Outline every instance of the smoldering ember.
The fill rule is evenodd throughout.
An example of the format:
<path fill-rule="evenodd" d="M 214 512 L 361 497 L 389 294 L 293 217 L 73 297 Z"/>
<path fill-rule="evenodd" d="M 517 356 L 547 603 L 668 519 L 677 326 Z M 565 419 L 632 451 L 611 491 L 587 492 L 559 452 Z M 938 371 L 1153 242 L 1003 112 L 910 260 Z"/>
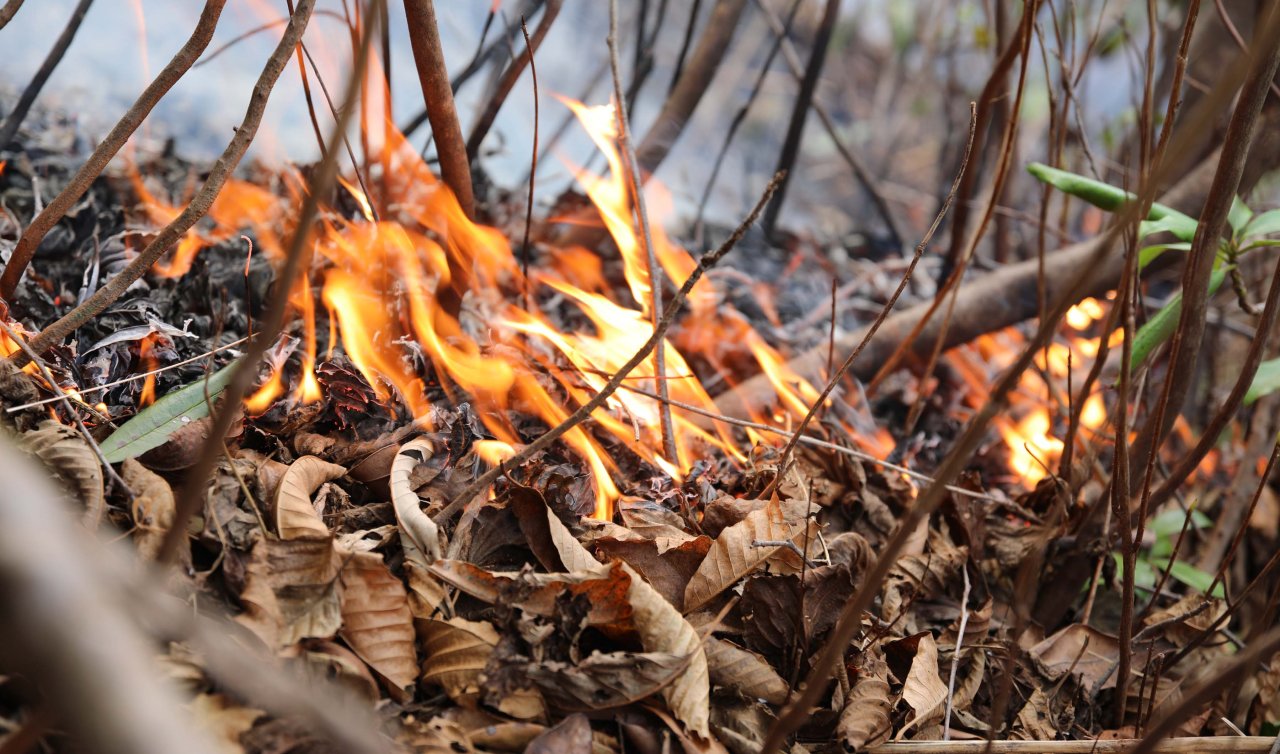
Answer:
<path fill-rule="evenodd" d="M 2 0 L 0 13 L 0 563 L 0 752 L 155 752 L 644 752 L 1276 752 L 1280 745 L 1280 123 L 1280 4 L 1204 2 L 618 0 L 206 0 L 202 3 Z"/>

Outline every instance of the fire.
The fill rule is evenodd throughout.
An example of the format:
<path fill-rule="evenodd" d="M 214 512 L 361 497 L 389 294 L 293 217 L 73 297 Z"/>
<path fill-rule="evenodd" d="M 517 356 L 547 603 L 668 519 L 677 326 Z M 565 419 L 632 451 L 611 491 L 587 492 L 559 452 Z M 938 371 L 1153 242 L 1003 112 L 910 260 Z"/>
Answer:
<path fill-rule="evenodd" d="M 151 334 L 143 338 L 139 344 L 139 360 L 140 368 L 145 372 L 151 372 L 157 368 L 158 362 L 153 352 L 155 335 Z M 155 374 L 147 374 L 138 401 L 140 407 L 148 406 L 155 402 L 155 386 L 156 378 Z"/>

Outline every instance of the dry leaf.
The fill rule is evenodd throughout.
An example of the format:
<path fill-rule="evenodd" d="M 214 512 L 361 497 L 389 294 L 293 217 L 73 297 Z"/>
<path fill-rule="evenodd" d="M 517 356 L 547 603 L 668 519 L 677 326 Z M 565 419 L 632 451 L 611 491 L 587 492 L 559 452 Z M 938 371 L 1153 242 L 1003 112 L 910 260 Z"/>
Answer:
<path fill-rule="evenodd" d="M 391 496 L 397 521 L 400 527 L 402 542 L 406 558 L 424 566 L 441 558 L 442 549 L 438 527 L 421 509 L 419 499 L 410 481 L 411 474 L 417 465 L 432 455 L 434 448 L 428 439 L 421 437 L 402 445 L 391 466 L 390 483 Z"/>
<path fill-rule="evenodd" d="M 1010 738 L 1016 740 L 1042 741 L 1056 739 L 1057 729 L 1049 705 L 1049 700 L 1040 688 L 1035 688 L 1019 712 L 1010 730 Z"/>
<path fill-rule="evenodd" d="M 101 465 L 95 453 L 76 431 L 55 421 L 47 420 L 40 423 L 37 429 L 21 436 L 24 446 L 35 455 L 71 489 L 77 493 L 77 498 L 85 507 L 84 522 L 91 527 L 97 527 L 106 509 Z"/>
<path fill-rule="evenodd" d="M 413 719 L 402 721 L 402 728 L 396 737 L 397 741 L 415 754 L 473 754 L 477 752 L 468 733 L 458 723 L 439 717 L 424 722 Z"/>
<path fill-rule="evenodd" d="M 846 751 L 856 751 L 872 747 L 887 740 L 891 732 L 892 723 L 890 713 L 894 705 L 888 681 L 888 668 L 883 658 L 877 654 L 868 653 L 863 655 L 857 678 L 852 685 L 837 724 L 837 735 Z"/>
<path fill-rule="evenodd" d="M 915 656 L 903 684 L 902 696 L 914 713 L 910 721 L 898 732 L 897 740 L 901 740 L 908 731 L 942 715 L 948 692 L 947 686 L 940 678 L 937 645 L 931 634 L 926 632 L 920 635 Z"/>
<path fill-rule="evenodd" d="M 592 749 L 592 733 L 589 721 L 584 715 L 576 713 L 568 716 L 558 724 L 546 730 L 531 741 L 524 750 L 526 754 L 565 754 L 569 752 L 586 752 Z"/>
<path fill-rule="evenodd" d="M 627 599 L 630 579 L 617 562 L 606 570 L 572 574 L 546 574 L 527 572 L 490 572 L 463 561 L 441 560 L 429 567 L 429 572 L 446 583 L 487 603 L 517 606 L 528 613 L 549 617 L 562 613 L 563 605 L 559 602 L 569 596 L 583 599 L 587 610 L 583 625 L 606 626 L 630 623 L 633 609 Z"/>
<path fill-rule="evenodd" d="M 167 481 L 145 467 L 135 459 L 128 459 L 122 463 L 121 475 L 125 482 L 135 494 L 131 503 L 134 526 L 134 543 L 140 557 L 145 560 L 154 560 L 168 529 L 172 524 L 175 512 L 174 494 Z"/>
<path fill-rule="evenodd" d="M 348 648 L 333 641 L 312 641 L 305 643 L 302 657 L 306 662 L 308 668 L 314 671 L 317 682 L 336 682 L 351 689 L 358 696 L 375 703 L 380 696 L 378 683 L 364 661 Z"/>
<path fill-rule="evenodd" d="M 688 612 L 697 609 L 750 573 L 781 549 L 777 546 L 755 546 L 754 542 L 769 541 L 778 542 L 791 540 L 803 526 L 803 522 L 789 522 L 780 502 L 775 498 L 768 501 L 765 506 L 747 515 L 743 520 L 724 529 L 719 535 L 686 588 L 684 610 Z"/>
<path fill-rule="evenodd" d="M 400 702 L 412 697 L 412 686 L 418 674 L 414 631 L 405 588 L 383 562 L 380 554 L 369 552 L 358 552 L 353 555 L 342 574 L 341 607 L 343 623 L 340 635 L 362 660 L 394 688 L 392 696 Z"/>
<path fill-rule="evenodd" d="M 1110 676 L 1102 688 L 1113 688 L 1116 681 L 1112 669 L 1119 655 L 1119 643 L 1117 638 L 1082 624 L 1071 624 L 1041 641 L 1029 650 L 1030 655 L 1040 661 L 1053 678 L 1069 670 L 1077 676 L 1085 687 L 1091 689 L 1105 677 Z"/>
<path fill-rule="evenodd" d="M 245 751 L 240 742 L 240 736 L 251 728 L 258 719 L 264 715 L 262 711 L 241 706 L 227 696 L 220 694 L 200 694 L 194 698 L 190 704 L 190 709 L 196 725 L 207 733 L 217 749 L 226 754 L 240 754 Z"/>
<path fill-rule="evenodd" d="M 575 664 L 552 661 L 528 664 L 525 670 L 528 678 L 534 681 L 549 700 L 562 710 L 594 711 L 621 707 L 647 698 L 667 687 L 685 668 L 685 658 L 667 653 L 596 652 Z"/>
<path fill-rule="evenodd" d="M 332 464 L 314 456 L 303 456 L 290 465 L 280 480 L 274 499 L 277 529 L 282 540 L 289 540 L 303 538 L 328 538 L 329 530 L 322 521 L 319 513 L 312 504 L 311 497 L 322 484 L 345 475 L 346 471 L 343 467 Z"/>
<path fill-rule="evenodd" d="M 289 646 L 305 638 L 331 638 L 342 625 L 338 576 L 343 564 L 330 539 L 304 539 L 288 540 L 261 539 L 255 544 L 246 572 L 245 588 L 240 596 L 246 612 L 237 618 L 261 637 L 268 646 L 280 648 Z"/>
<path fill-rule="evenodd" d="M 426 658 L 422 667 L 422 680 L 426 683 L 439 686 L 456 702 L 473 706 L 479 694 L 481 675 L 499 639 L 499 635 L 490 623 L 453 618 L 449 620 L 429 619 L 421 623 Z"/>
<path fill-rule="evenodd" d="M 729 689 L 747 699 L 763 699 L 771 704 L 780 705 L 784 703 L 789 693 L 788 684 L 762 656 L 719 638 L 710 637 L 704 645 L 711 681 L 717 686 Z"/>

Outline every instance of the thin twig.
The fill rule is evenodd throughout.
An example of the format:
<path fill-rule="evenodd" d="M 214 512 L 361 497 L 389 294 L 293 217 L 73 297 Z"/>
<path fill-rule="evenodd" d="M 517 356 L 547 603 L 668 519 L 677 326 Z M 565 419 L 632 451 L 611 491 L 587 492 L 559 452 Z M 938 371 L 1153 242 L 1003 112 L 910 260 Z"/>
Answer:
<path fill-rule="evenodd" d="M 967 740 L 902 742 L 886 743 L 870 748 L 867 754 L 1130 754 L 1137 743 L 1136 739 L 1090 740 Z M 1221 737 L 1186 737 L 1160 740 L 1148 750 L 1150 754 L 1265 754 L 1274 738 L 1261 736 L 1245 737 L 1225 736 Z"/>
<path fill-rule="evenodd" d="M 185 209 L 158 233 L 142 252 L 91 296 L 70 312 L 43 330 L 31 343 L 32 350 L 40 355 L 112 304 L 191 228 L 206 214 L 245 153 L 256 134 L 272 90 L 280 77 L 297 42 L 309 21 L 315 0 L 299 0 L 297 10 L 255 84 L 244 118 L 224 152 L 211 168 L 205 182 Z M 25 358 L 14 362 L 20 365 L 25 364 Z"/>
<path fill-rule="evenodd" d="M 952 657 L 952 662 L 949 674 L 948 688 L 944 718 L 943 741 L 950 741 L 950 728 L 957 676 L 963 639 L 969 618 L 968 602 L 971 586 L 967 562 L 961 566 L 963 577 L 963 591 L 960 604 L 961 613 L 956 642 Z"/>
<path fill-rule="evenodd" d="M 445 521 L 503 475 L 507 468 L 516 468 L 584 421 L 620 387 L 629 373 L 647 358 L 665 334 L 690 292 L 706 271 L 712 267 L 733 249 L 757 219 L 776 189 L 781 176 L 774 176 L 756 205 L 746 218 L 722 245 L 704 255 L 671 301 L 662 318 L 648 339 L 640 348 L 588 402 L 582 405 L 557 426 L 540 436 L 504 463 L 491 469 L 478 478 L 433 518 L 438 524 Z"/>
<path fill-rule="evenodd" d="M 640 231 L 650 292 L 649 308 L 650 319 L 655 329 L 663 314 L 662 290 L 664 277 L 662 269 L 656 258 L 641 180 L 624 100 L 617 41 L 617 0 L 610 0 L 610 26 L 607 40 L 613 82 L 614 104 L 623 169 L 632 198 L 634 212 Z M 669 395 L 665 363 L 665 337 L 657 341 L 654 352 L 654 367 L 657 392 L 663 398 L 658 404 L 663 454 L 668 461 L 678 467 L 680 462 L 669 404 L 664 401 Z"/>
<path fill-rule="evenodd" d="M 61 61 L 74 38 L 93 0 L 80 0 L 55 44 L 32 79 L 24 90 L 13 109 L 0 127 L 0 147 L 7 145 L 15 136 L 19 127 L 54 70 Z"/>
<path fill-rule="evenodd" d="M 0 10 L 0 29 L 4 28 L 19 10 L 23 4 L 23 0 L 8 0 Z"/>
<path fill-rule="evenodd" d="M 534 110 L 530 173 L 528 180 L 529 186 L 526 207 L 525 221 L 521 246 L 521 261 L 522 283 L 524 287 L 524 305 L 527 312 L 531 307 L 531 292 L 529 276 L 529 267 L 531 252 L 529 245 L 532 221 L 539 150 L 540 109 L 537 72 L 533 49 L 525 19 L 521 17 L 521 29 L 529 56 L 529 63 L 532 81 Z"/>
<path fill-rule="evenodd" d="M 19 239 L 0 279 L 0 297 L 12 301 L 15 290 L 41 241 L 83 195 L 102 172 L 110 161 L 125 144 L 159 101 L 192 66 L 209 44 L 226 0 L 207 0 L 195 29 L 189 39 L 146 88 L 111 131 L 99 144 L 63 190 L 35 217 Z"/>

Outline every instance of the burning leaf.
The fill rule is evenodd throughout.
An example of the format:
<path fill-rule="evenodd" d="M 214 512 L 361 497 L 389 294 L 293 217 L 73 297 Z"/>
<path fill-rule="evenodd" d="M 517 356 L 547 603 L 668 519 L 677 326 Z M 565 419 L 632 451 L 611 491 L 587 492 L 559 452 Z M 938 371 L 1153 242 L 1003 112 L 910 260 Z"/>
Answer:
<path fill-rule="evenodd" d="M 291 464 L 280 480 L 274 500 L 277 528 L 280 538 L 286 540 L 305 538 L 328 538 L 329 532 L 312 503 L 311 497 L 322 484 L 345 475 L 346 471 L 343 467 L 332 464 L 314 456 L 303 456 Z"/>
<path fill-rule="evenodd" d="M 262 638 L 269 646 L 279 648 L 290 646 L 304 638 L 330 638 L 337 632 L 343 622 L 338 587 L 338 576 L 344 564 L 331 539 L 274 540 L 263 538 L 255 544 L 247 569 L 245 586 L 240 598 L 246 609 L 239 619 Z"/>
<path fill-rule="evenodd" d="M 576 664 L 551 661 L 528 664 L 526 672 L 548 698 L 561 709 L 587 711 L 617 708 L 648 698 L 668 686 L 685 668 L 686 658 L 666 653 L 596 652 Z"/>
<path fill-rule="evenodd" d="M 168 482 L 133 459 L 127 459 L 122 466 L 121 473 L 125 483 L 135 492 L 131 502 L 134 527 L 134 544 L 141 558 L 154 561 L 167 531 L 172 524 L 175 511 L 174 494 Z"/>
<path fill-rule="evenodd" d="M 421 623 L 424 639 L 425 660 L 422 667 L 422 680 L 427 684 L 439 686 L 456 702 L 472 706 L 479 695 L 481 675 L 499 639 L 497 631 L 487 622 L 471 621 L 460 618 L 454 618 L 447 620 L 429 619 Z"/>
<path fill-rule="evenodd" d="M 118 463 L 138 456 L 163 444 L 171 435 L 187 425 L 209 415 L 210 405 L 225 388 L 239 362 L 234 362 L 206 377 L 166 395 L 125 422 L 99 445 L 108 463 Z"/>
<path fill-rule="evenodd" d="M 395 689 L 393 696 L 406 700 L 412 697 L 412 686 L 418 674 L 414 631 L 405 588 L 384 564 L 380 555 L 370 552 L 355 552 L 342 575 L 341 608 L 343 624 L 340 635 L 355 652 Z"/>
<path fill-rule="evenodd" d="M 524 748 L 525 754 L 560 754 L 564 752 L 586 752 L 592 749 L 592 733 L 589 721 L 584 714 L 576 713 L 568 716 L 559 723 L 540 734 Z"/>
<path fill-rule="evenodd" d="M 89 526 L 94 527 L 100 522 L 105 510 L 102 469 L 97 457 L 85 441 L 75 430 L 52 420 L 47 420 L 40 423 L 37 429 L 22 436 L 22 440 L 27 449 L 34 454 L 66 484 L 77 492 L 86 509 L 84 519 Z"/>
<path fill-rule="evenodd" d="M 759 542 L 779 542 L 791 540 L 804 524 L 803 518 L 798 522 L 788 520 L 781 503 L 775 498 L 768 501 L 764 507 L 749 514 L 741 521 L 726 528 L 721 532 L 686 588 L 684 609 L 687 613 L 700 607 L 761 565 L 780 549 L 779 545 L 759 546 Z"/>
<path fill-rule="evenodd" d="M 937 645 L 930 633 L 926 632 L 919 636 L 916 653 L 903 684 L 902 696 L 914 713 L 911 720 L 898 732 L 897 739 L 901 740 L 906 732 L 913 728 L 918 727 L 941 716 L 948 691 L 946 684 L 942 681 L 939 672 Z"/>
<path fill-rule="evenodd" d="M 837 724 L 837 734 L 846 751 L 855 751 L 870 748 L 884 742 L 890 737 L 892 723 L 890 713 L 894 705 L 888 680 L 888 668 L 883 658 L 874 653 L 863 654 L 857 678 L 852 685 Z"/>
<path fill-rule="evenodd" d="M 223 694 L 200 694 L 193 699 L 190 705 L 192 716 L 197 726 L 209 734 L 218 750 L 227 754 L 239 754 L 245 751 L 240 742 L 240 736 L 252 728 L 256 720 L 264 715 L 262 711 L 241 706 Z"/>
<path fill-rule="evenodd" d="M 788 684 L 761 655 L 742 648 L 728 641 L 712 637 L 704 644 L 711 681 L 717 686 L 729 689 L 747 699 L 763 699 L 771 704 L 780 705 L 784 703 L 789 692 Z"/>
<path fill-rule="evenodd" d="M 406 559 L 424 567 L 441 557 L 442 551 L 438 526 L 421 510 L 419 499 L 410 482 L 410 476 L 415 466 L 433 454 L 431 442 L 425 438 L 417 438 L 402 447 L 393 461 L 390 479 L 391 495 L 397 520 L 400 527 L 402 545 L 406 554 Z"/>

